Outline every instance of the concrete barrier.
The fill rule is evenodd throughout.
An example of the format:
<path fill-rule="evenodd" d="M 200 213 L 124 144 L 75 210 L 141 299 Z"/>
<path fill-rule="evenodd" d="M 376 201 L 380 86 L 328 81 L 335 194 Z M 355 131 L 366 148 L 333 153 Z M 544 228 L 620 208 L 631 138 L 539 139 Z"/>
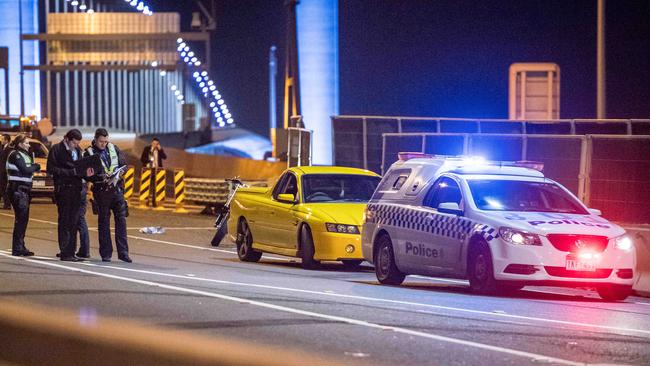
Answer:
<path fill-rule="evenodd" d="M 290 352 L 257 344 L 248 344 L 225 339 L 201 337 L 177 331 L 143 326 L 129 321 L 101 318 L 15 302 L 0 302 L 0 364 L 65 366 L 74 365 L 110 366 L 117 365 L 146 365 L 169 366 L 186 365 L 201 366 L 205 365 L 316 366 L 344 364 L 341 360 L 329 361 L 298 352 Z"/>
<path fill-rule="evenodd" d="M 184 169 L 186 177 L 209 178 L 229 178 L 237 176 L 244 180 L 267 180 L 279 176 L 286 168 L 287 162 L 273 162 L 233 157 L 219 156 L 187 153 L 183 149 L 164 144 L 164 134 L 160 136 L 167 158 L 164 162 L 165 169 Z M 141 138 L 136 138 L 132 148 L 129 151 L 131 158 L 130 162 L 139 161 L 140 155 L 145 146 L 149 145 L 150 141 L 148 135 Z"/>
<path fill-rule="evenodd" d="M 633 288 L 637 294 L 641 296 L 650 297 L 650 226 L 644 227 L 626 227 L 627 233 L 633 240 L 635 245 L 637 257 L 637 263 L 634 286 Z"/>

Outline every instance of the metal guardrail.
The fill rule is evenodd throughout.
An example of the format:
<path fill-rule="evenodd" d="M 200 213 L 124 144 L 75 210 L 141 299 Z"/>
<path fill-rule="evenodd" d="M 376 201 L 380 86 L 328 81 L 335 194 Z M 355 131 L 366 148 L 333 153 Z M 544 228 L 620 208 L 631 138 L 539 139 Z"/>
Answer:
<path fill-rule="evenodd" d="M 200 178 L 189 178 L 185 177 L 185 196 L 187 201 L 208 206 L 216 206 L 224 203 L 225 202 L 230 191 L 230 186 L 228 182 L 222 179 Z M 247 186 L 265 187 L 269 185 L 266 181 L 244 181 Z"/>
<path fill-rule="evenodd" d="M 430 154 L 449 155 L 479 155 L 491 160 L 537 160 L 545 163 L 545 175 L 561 183 L 571 190 L 586 204 L 601 209 L 605 216 L 616 221 L 635 223 L 650 223 L 650 192 L 645 188 L 650 181 L 650 135 L 545 135 L 445 133 L 383 133 L 382 137 L 381 152 L 381 170 L 382 174 L 396 160 L 398 151 L 416 151 Z"/>

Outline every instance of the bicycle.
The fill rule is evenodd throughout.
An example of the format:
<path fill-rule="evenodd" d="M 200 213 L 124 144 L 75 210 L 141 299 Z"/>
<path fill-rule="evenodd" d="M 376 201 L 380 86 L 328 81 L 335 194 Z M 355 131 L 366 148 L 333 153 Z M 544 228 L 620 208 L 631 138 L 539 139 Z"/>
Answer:
<path fill-rule="evenodd" d="M 229 218 L 230 209 L 230 205 L 234 197 L 237 190 L 242 187 L 248 187 L 248 185 L 244 184 L 239 178 L 235 177 L 236 178 L 226 179 L 227 182 L 229 182 L 230 188 L 228 196 L 225 203 L 217 210 L 215 224 L 216 232 L 210 244 L 215 247 L 218 247 L 227 234 L 227 222 Z"/>

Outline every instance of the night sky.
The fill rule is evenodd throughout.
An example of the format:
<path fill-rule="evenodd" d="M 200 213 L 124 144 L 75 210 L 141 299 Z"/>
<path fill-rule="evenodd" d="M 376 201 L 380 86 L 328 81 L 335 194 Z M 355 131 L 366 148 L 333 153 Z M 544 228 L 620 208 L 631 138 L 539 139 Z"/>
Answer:
<path fill-rule="evenodd" d="M 596 0 L 580 1 L 523 0 L 509 1 L 339 0 L 340 72 L 340 113 L 345 114 L 493 118 L 508 118 L 508 67 L 514 62 L 555 62 L 561 67 L 561 118 L 596 118 Z M 264 135 L 268 134 L 268 49 L 273 44 L 278 45 L 280 62 L 278 85 L 278 112 L 282 111 L 282 82 L 285 30 L 284 0 L 218 0 L 218 16 L 213 48 L 213 76 L 238 125 Z M 650 1 L 608 0 L 607 5 L 607 113 L 609 118 L 650 118 Z M 169 1 L 151 1 L 154 10 L 184 11 L 184 28 L 189 28 L 191 2 L 186 0 L 183 8 Z"/>

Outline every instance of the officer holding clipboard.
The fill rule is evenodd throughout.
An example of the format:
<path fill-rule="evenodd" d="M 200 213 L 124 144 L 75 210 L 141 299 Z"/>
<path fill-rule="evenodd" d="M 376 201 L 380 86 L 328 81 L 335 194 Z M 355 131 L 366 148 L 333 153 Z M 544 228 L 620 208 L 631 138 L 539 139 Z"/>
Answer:
<path fill-rule="evenodd" d="M 124 189 L 122 176 L 126 165 L 124 158 L 120 150 L 113 144 L 109 142 L 107 129 L 98 128 L 95 133 L 95 137 L 92 144 L 85 152 L 85 156 L 99 156 L 101 160 L 102 170 L 88 180 L 93 183 L 93 194 L 98 210 L 99 251 L 103 262 L 110 262 L 113 250 L 110 232 L 110 217 L 112 211 L 115 221 L 115 242 L 119 259 L 128 263 L 132 262 L 128 250 L 126 219 L 128 208 L 124 195 Z"/>

